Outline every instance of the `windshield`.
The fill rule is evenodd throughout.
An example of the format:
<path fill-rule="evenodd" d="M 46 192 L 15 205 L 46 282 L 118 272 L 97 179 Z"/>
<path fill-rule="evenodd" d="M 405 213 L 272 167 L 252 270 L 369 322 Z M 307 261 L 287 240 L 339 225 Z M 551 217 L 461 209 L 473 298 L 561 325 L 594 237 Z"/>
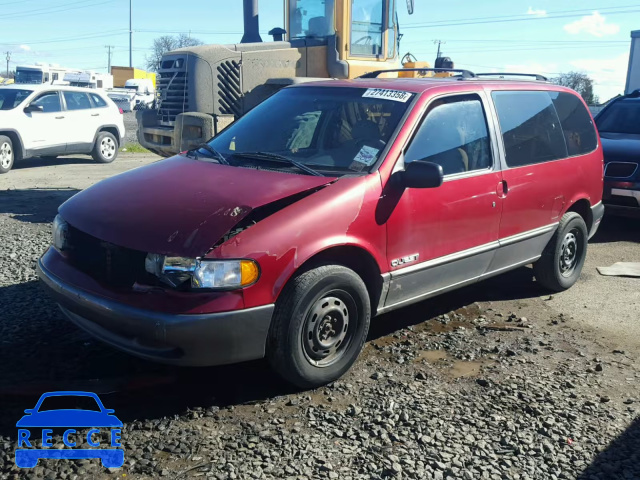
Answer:
<path fill-rule="evenodd" d="M 324 173 L 331 172 L 338 175 L 366 171 L 377 161 L 411 102 L 413 93 L 390 90 L 357 88 L 323 87 L 295 87 L 281 90 L 239 119 L 208 143 L 230 161 L 231 166 L 240 162 L 239 154 L 257 152 L 281 155 Z M 291 167 L 277 164 L 278 169 Z M 241 155 L 243 163 L 247 160 L 245 155 Z"/>
<path fill-rule="evenodd" d="M 598 128 L 600 132 L 635 134 L 640 134 L 640 100 L 635 99 L 621 100 L 615 102 L 607 108 L 597 117 L 596 122 Z"/>
<path fill-rule="evenodd" d="M 0 89 L 0 110 L 10 110 L 16 107 L 22 103 L 33 91 L 24 89 Z"/>
<path fill-rule="evenodd" d="M 26 84 L 39 84 L 43 83 L 43 72 L 38 70 L 31 70 L 17 69 L 15 77 L 15 83 Z"/>

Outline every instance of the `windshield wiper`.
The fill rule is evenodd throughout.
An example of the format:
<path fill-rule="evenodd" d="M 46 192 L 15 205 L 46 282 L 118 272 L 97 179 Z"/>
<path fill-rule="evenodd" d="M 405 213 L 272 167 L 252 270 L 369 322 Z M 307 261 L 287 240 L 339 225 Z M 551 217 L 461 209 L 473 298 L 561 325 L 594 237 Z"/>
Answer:
<path fill-rule="evenodd" d="M 229 163 L 222 154 L 206 143 L 202 143 L 196 148 L 188 151 L 186 156 L 191 156 L 188 154 L 193 154 L 195 159 L 199 159 L 197 152 L 198 149 L 203 149 L 207 151 L 212 154 L 215 159 L 221 164 L 225 165 L 229 165 Z"/>
<path fill-rule="evenodd" d="M 221 164 L 225 165 L 229 165 L 229 163 L 224 156 L 210 145 L 208 143 L 204 143 L 199 146 L 199 147 L 207 151 L 215 156 Z"/>
<path fill-rule="evenodd" d="M 270 161 L 289 164 L 311 175 L 318 176 L 323 176 L 322 174 L 312 168 L 284 155 L 268 152 L 240 152 L 236 153 L 232 153 L 234 157 L 247 158 Z"/>

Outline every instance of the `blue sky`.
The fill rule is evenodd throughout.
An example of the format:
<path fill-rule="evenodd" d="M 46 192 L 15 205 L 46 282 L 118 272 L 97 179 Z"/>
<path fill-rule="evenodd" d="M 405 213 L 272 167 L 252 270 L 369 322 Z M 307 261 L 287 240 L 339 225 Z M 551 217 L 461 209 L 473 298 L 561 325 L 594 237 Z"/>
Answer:
<path fill-rule="evenodd" d="M 640 29 L 640 4 L 630 5 L 629 0 L 589 0 L 585 2 L 540 0 L 496 0 L 488 2 L 473 0 L 453 0 L 446 2 L 417 0 L 414 16 L 407 15 L 404 0 L 397 0 L 401 29 L 404 34 L 400 52 L 411 52 L 419 59 L 433 63 L 437 48 L 433 40 L 443 40 L 443 53 L 452 58 L 457 67 L 480 71 L 526 71 L 550 75 L 575 70 L 586 72 L 596 81 L 596 93 L 604 100 L 624 90 L 631 30 Z M 0 0 L 0 14 L 3 24 L 0 34 L 0 50 L 11 51 L 11 66 L 39 61 L 71 67 L 107 71 L 107 45 L 114 45 L 112 65 L 128 65 L 128 20 L 129 0 Z M 188 33 L 208 43 L 239 43 L 242 31 L 242 0 L 218 0 L 178 2 L 174 0 L 133 0 L 134 66 L 143 67 L 153 39 L 163 34 Z M 283 0 L 260 0 L 260 22 L 263 40 L 271 39 L 265 33 L 271 28 L 283 25 Z"/>

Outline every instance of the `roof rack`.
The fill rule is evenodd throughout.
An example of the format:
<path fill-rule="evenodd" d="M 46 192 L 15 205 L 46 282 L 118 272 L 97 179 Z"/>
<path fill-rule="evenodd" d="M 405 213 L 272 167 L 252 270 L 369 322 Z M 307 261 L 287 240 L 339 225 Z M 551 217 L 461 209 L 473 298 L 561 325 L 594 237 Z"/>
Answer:
<path fill-rule="evenodd" d="M 537 81 L 548 81 L 547 77 L 538 74 L 516 73 L 510 73 L 504 72 L 498 73 L 495 72 L 491 73 L 479 73 L 475 74 L 476 77 L 491 76 L 496 76 L 502 78 L 507 76 L 526 77 L 533 77 Z"/>
<path fill-rule="evenodd" d="M 377 78 L 380 74 L 384 73 L 397 72 L 412 72 L 410 71 L 423 72 L 427 71 L 436 72 L 452 72 L 461 74 L 455 77 L 465 79 L 476 78 L 476 74 L 468 70 L 460 69 L 438 68 L 406 68 L 402 69 L 398 69 L 378 70 L 366 73 L 357 78 Z"/>

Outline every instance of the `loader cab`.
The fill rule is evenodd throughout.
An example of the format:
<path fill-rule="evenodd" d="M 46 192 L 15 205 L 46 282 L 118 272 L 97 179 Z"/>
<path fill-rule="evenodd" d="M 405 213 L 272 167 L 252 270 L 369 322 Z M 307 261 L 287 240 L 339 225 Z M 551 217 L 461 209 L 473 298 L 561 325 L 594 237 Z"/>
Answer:
<path fill-rule="evenodd" d="M 354 78 L 375 68 L 393 68 L 398 61 L 398 29 L 396 11 L 396 0 L 290 0 L 285 13 L 288 39 L 294 47 L 303 42 L 307 48 L 326 45 L 328 56 L 327 68 L 330 77 L 345 78 Z M 380 67 L 380 63 L 385 63 L 385 67 Z"/>

